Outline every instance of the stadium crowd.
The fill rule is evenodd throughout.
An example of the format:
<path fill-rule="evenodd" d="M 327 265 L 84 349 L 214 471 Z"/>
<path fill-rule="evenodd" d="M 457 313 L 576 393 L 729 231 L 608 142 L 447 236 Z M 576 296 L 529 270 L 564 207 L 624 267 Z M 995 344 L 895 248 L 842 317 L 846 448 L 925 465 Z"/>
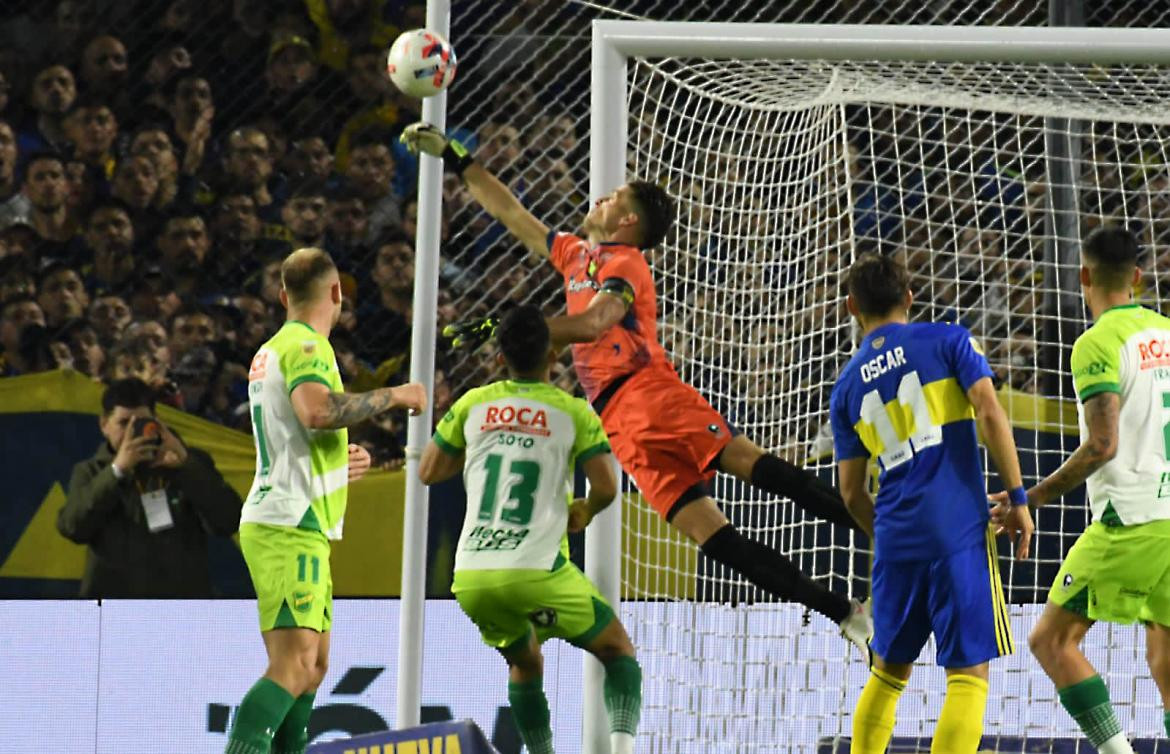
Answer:
<path fill-rule="evenodd" d="M 356 391 L 404 381 L 409 363 L 416 221 L 416 160 L 397 143 L 400 129 L 419 117 L 419 102 L 398 94 L 385 74 L 384 50 L 401 29 L 423 26 L 425 2 L 377 2 L 197 3 L 184 2 L 91 3 L 66 1 L 33 5 L 0 28 L 0 376 L 12 376 L 69 367 L 103 382 L 137 376 L 155 388 L 162 402 L 247 432 L 247 368 L 253 352 L 280 326 L 279 261 L 295 248 L 311 245 L 327 249 L 342 270 L 346 299 L 342 319 L 332 338 L 347 387 Z M 486 252 L 505 235 L 482 220 L 452 239 L 447 218 L 471 201 L 457 179 L 444 184 L 443 266 L 439 294 L 439 325 L 470 316 L 540 293 L 546 301 L 557 293 L 556 277 Z M 572 120 L 545 118 L 537 138 L 525 138 L 514 127 L 488 122 L 463 136 L 484 161 L 533 196 L 546 212 L 576 188 L 566 160 L 578 146 Z M 457 358 L 439 342 L 434 415 L 443 416 L 454 386 L 481 382 L 498 368 L 488 355 Z M 405 430 L 400 418 L 366 425 L 354 433 L 382 468 L 400 464 Z M 479 281 L 498 264 L 486 291 Z M 535 158 L 521 161 L 526 144 Z"/>
<path fill-rule="evenodd" d="M 0 30 L 0 376 L 70 367 L 102 381 L 136 375 L 155 387 L 166 404 L 247 431 L 246 369 L 252 353 L 280 324 L 278 261 L 294 248 L 312 244 L 330 251 L 344 273 L 346 303 L 333 340 L 348 389 L 363 390 L 404 381 L 409 364 L 417 162 L 396 140 L 402 128 L 419 117 L 419 102 L 398 94 L 384 73 L 384 50 L 400 30 L 424 25 L 423 0 L 291 0 L 271 3 L 215 2 L 205 7 L 182 0 L 113 3 L 64 1 L 29 6 Z M 760 440 L 797 458 L 818 430 L 826 391 L 853 346 L 835 275 L 847 247 L 902 251 L 915 275 L 920 315 L 960 320 L 987 341 L 987 354 L 1002 382 L 1018 390 L 1039 391 L 1043 318 L 1044 170 L 1040 124 L 985 117 L 972 123 L 930 108 L 858 107 L 850 118 L 849 186 L 848 217 L 827 212 L 811 232 L 823 252 L 792 277 L 792 269 L 760 257 L 793 218 L 765 193 L 728 190 L 745 169 L 712 144 L 695 144 L 688 179 L 667 186 L 680 199 L 680 227 L 656 262 L 664 341 L 686 376 L 736 423 L 757 425 Z M 552 228 L 571 229 L 582 214 L 587 157 L 579 128 L 585 116 L 548 107 L 530 85 L 492 86 L 493 74 L 533 43 L 521 12 L 497 10 L 496 36 L 459 75 L 463 122 L 477 125 L 454 132 Z M 560 281 L 550 267 L 528 259 L 450 173 L 444 180 L 439 325 L 500 310 L 509 301 L 537 302 L 553 313 L 561 308 Z M 1121 146 L 1140 136 L 1086 139 L 1086 165 L 1101 191 L 1085 198 L 1087 216 L 1157 216 L 1165 175 L 1134 186 L 1133 170 L 1101 175 L 1102 166 L 1133 164 Z M 463 390 L 499 373 L 491 353 L 457 354 L 438 341 L 435 416 Z M 405 427 L 392 419 L 354 432 L 384 468 L 401 463 Z M 630 163 L 652 164 L 669 126 L 632 107 Z M 761 239 L 754 262 L 715 238 Z M 751 300 L 752 291 L 781 282 L 782 306 Z M 737 314 L 717 308 L 733 275 Z M 559 385 L 577 387 L 567 359 L 558 368 Z M 1152 240 L 1161 233 L 1151 221 L 1144 229 Z M 1145 290 L 1161 290 L 1152 273 Z"/>

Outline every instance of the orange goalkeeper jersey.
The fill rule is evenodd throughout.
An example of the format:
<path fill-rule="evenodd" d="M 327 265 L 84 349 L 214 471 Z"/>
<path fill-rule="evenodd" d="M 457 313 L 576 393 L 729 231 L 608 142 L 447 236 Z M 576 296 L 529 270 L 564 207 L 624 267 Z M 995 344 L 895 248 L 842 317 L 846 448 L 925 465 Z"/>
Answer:
<path fill-rule="evenodd" d="M 568 315 L 574 315 L 583 312 L 603 286 L 623 296 L 629 306 L 625 317 L 594 342 L 573 344 L 572 349 L 574 365 L 580 382 L 589 400 L 593 401 L 613 381 L 648 366 L 660 366 L 674 371 L 657 336 L 657 309 L 654 282 L 649 266 L 639 249 L 625 244 L 604 243 L 591 247 L 586 240 L 568 233 L 550 232 L 548 240 L 551 262 L 564 278 Z"/>

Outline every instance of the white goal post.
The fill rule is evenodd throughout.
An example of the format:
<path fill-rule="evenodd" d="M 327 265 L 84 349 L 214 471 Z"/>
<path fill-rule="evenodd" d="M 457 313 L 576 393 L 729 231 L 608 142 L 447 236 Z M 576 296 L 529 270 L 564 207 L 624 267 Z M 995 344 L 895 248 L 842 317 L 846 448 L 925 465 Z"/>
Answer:
<path fill-rule="evenodd" d="M 751 60 L 841 63 L 849 62 L 1031 65 L 1041 71 L 1072 66 L 1170 66 L 1170 29 L 1011 28 L 989 27 L 701 23 L 603 20 L 593 22 L 590 133 L 590 201 L 595 201 L 626 181 L 630 150 L 638 135 L 629 133 L 632 59 L 691 61 L 699 60 L 712 65 L 698 86 L 718 80 L 715 61 L 743 62 Z M 1103 89 L 1116 84 L 1121 94 L 1112 99 L 1103 96 L 1099 107 L 1094 104 L 1092 91 L 1047 106 L 1042 75 L 1032 96 L 1035 108 L 1023 111 L 1030 117 L 1115 120 L 1158 127 L 1170 125 L 1170 85 L 1157 84 L 1163 88 L 1146 97 L 1148 80 L 1135 75 L 1139 91 L 1128 98 L 1125 75 L 1105 83 Z M 591 524 L 586 533 L 586 571 L 620 615 L 624 538 L 621 505 L 614 505 Z M 607 717 L 602 701 L 602 674 L 599 663 L 586 656 L 582 752 L 609 752 Z M 749 751 L 743 744 L 720 748 L 690 734 L 673 741 L 658 739 L 645 751 Z M 899 106 L 930 108 L 934 103 L 928 77 L 913 81 L 900 94 Z M 980 83 L 974 81 L 964 108 L 971 111 L 996 110 L 995 106 L 982 107 Z M 731 107 L 738 106 L 734 89 L 711 91 L 707 99 Z M 843 239 L 843 261 L 852 253 L 851 229 Z M 1120 99 L 1127 108 L 1122 117 L 1107 118 Z M 1080 310 L 1061 315 L 1080 326 Z M 866 93 L 853 92 L 851 102 L 866 103 Z M 680 349 L 670 355 L 677 360 L 688 355 Z M 765 745 L 759 751 L 779 750 Z M 636 647 L 640 638 L 631 630 Z M 1067 95 L 1057 91 L 1054 100 Z"/>

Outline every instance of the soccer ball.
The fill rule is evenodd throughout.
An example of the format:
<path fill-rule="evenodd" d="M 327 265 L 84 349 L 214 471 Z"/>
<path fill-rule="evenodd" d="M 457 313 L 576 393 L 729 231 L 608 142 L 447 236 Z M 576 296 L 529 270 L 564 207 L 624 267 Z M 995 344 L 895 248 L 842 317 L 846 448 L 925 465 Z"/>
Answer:
<path fill-rule="evenodd" d="M 446 89 L 454 78 L 456 71 L 456 52 L 442 35 L 426 29 L 417 29 L 401 33 L 391 47 L 387 59 L 387 71 L 392 82 L 405 94 L 419 98 L 429 97 Z"/>

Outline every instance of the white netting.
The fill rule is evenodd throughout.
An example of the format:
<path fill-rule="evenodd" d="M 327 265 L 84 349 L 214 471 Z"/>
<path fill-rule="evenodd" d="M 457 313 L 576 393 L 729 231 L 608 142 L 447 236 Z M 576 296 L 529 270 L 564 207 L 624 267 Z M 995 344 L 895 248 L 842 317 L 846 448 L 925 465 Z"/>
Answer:
<path fill-rule="evenodd" d="M 1075 245 L 1081 233 L 1106 219 L 1140 231 L 1148 249 L 1142 296 L 1156 306 L 1170 268 L 1167 186 L 1170 87 L 1165 68 L 782 61 L 636 60 L 630 65 L 629 175 L 662 182 L 679 200 L 675 230 L 652 260 L 661 298 L 662 338 L 681 374 L 754 441 L 793 460 L 831 468 L 831 441 L 826 437 L 828 394 L 857 337 L 843 305 L 840 277 L 855 253 L 872 250 L 903 255 L 913 275 L 914 317 L 961 321 L 983 341 L 1014 425 L 1027 483 L 1049 472 L 1078 444 L 1067 365 L 1070 345 L 1085 325 L 1077 287 Z M 636 506 L 627 506 L 625 584 L 626 594 L 666 601 L 658 610 L 626 613 L 646 671 L 643 735 L 652 752 L 817 751 L 817 742 L 848 734 L 848 719 L 866 671 L 825 619 L 780 604 L 700 557 Z M 714 494 L 745 533 L 775 544 L 834 590 L 866 595 L 869 557 L 850 536 L 720 477 Z M 995 664 L 986 733 L 1006 738 L 1078 737 L 1046 678 L 1024 650 Z M 1033 560 L 1019 564 L 1000 558 L 1018 646 L 1025 639 L 1063 555 L 1085 525 L 1086 508 L 1079 495 L 1040 513 Z M 1139 664 L 1143 640 L 1137 628 L 1098 629 L 1090 640 L 1128 731 L 1156 737 L 1162 729 L 1159 698 Z M 900 704 L 897 736 L 930 736 L 942 694 L 942 673 L 921 670 Z M 1058 237 L 1045 215 L 1053 188 L 1076 189 L 1081 212 L 1067 237 Z M 1072 185 L 1052 186 L 1062 167 L 1078 176 Z M 1050 168 L 1046 161 L 1062 149 L 1074 157 Z M 725 610 L 693 601 L 728 602 Z"/>

